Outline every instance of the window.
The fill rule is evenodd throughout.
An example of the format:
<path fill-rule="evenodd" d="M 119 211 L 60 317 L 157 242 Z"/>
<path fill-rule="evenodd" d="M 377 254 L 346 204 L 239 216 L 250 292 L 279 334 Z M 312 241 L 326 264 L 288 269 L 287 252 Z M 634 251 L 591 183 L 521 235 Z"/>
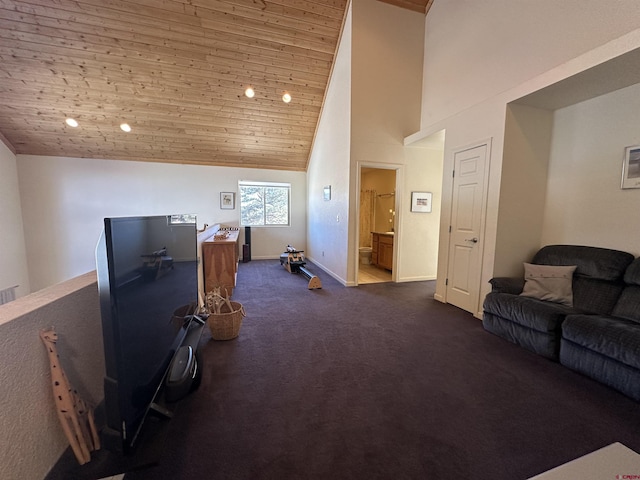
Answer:
<path fill-rule="evenodd" d="M 280 183 L 258 182 L 239 182 L 240 202 L 241 226 L 285 226 L 290 224 L 290 184 Z"/>
<path fill-rule="evenodd" d="M 196 214 L 182 214 L 180 215 L 171 215 L 169 221 L 170 225 L 192 225 L 196 224 Z"/>

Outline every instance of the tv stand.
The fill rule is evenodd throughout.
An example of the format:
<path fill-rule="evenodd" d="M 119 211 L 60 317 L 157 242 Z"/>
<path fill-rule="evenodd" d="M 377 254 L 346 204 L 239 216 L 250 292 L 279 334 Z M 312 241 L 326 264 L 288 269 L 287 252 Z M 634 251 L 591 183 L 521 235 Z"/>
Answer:
<path fill-rule="evenodd" d="M 169 419 L 173 417 L 173 412 L 171 411 L 167 408 L 155 402 L 152 402 L 149 407 L 150 411 L 155 413 L 158 415 L 167 419 Z"/>
<path fill-rule="evenodd" d="M 92 452 L 91 461 L 83 465 L 79 465 L 70 447 L 66 450 L 45 478 L 45 480 L 93 480 L 117 475 L 157 465 L 167 447 L 169 424 L 167 420 L 173 417 L 174 404 L 168 402 L 166 397 L 167 391 L 166 386 L 161 392 L 157 400 L 150 405 L 150 412 L 155 414 L 148 415 L 131 451 L 122 452 L 122 442 L 118 433 L 105 427 L 106 423 L 104 405 L 99 405 L 95 410 L 96 424 L 103 427 L 99 433 L 103 449 Z M 205 324 L 200 318 L 194 316 L 181 348 L 188 347 L 193 351 L 193 358 L 197 366 L 197 373 L 190 383 L 187 393 L 194 390 L 198 387 L 201 375 L 200 366 L 197 362 L 197 349 Z M 170 375 L 170 371 L 166 373 L 168 381 Z"/>
<path fill-rule="evenodd" d="M 169 447 L 169 423 L 166 418 L 150 414 L 145 421 L 145 425 L 141 432 L 136 446 L 130 451 L 125 454 L 122 450 L 122 442 L 118 433 L 105 428 L 99 433 L 103 449 L 91 452 L 91 460 L 83 465 L 79 465 L 70 447 L 65 450 L 57 462 L 46 476 L 44 480 L 92 480 L 105 478 L 157 465 L 164 454 L 165 449 Z M 96 421 L 99 425 L 104 425 L 105 421 L 104 405 L 100 405 L 95 409 Z"/>

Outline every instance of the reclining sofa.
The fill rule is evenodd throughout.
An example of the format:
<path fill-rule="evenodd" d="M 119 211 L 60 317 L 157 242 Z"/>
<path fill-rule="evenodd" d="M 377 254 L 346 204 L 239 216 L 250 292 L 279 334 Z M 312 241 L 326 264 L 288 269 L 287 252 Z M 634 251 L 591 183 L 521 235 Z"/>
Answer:
<path fill-rule="evenodd" d="M 627 268 L 624 277 L 625 286 L 610 315 L 596 315 L 574 314 L 567 316 L 562 325 L 562 334 L 560 350 L 560 362 L 567 367 L 591 377 L 635 399 L 640 402 L 640 257 Z"/>
<path fill-rule="evenodd" d="M 491 280 L 492 290 L 484 300 L 483 327 L 488 331 L 608 385 L 640 402 L 640 260 L 625 252 L 595 247 L 570 245 L 548 245 L 539 250 L 530 263 L 525 263 L 525 274 L 523 278 L 496 277 Z"/>

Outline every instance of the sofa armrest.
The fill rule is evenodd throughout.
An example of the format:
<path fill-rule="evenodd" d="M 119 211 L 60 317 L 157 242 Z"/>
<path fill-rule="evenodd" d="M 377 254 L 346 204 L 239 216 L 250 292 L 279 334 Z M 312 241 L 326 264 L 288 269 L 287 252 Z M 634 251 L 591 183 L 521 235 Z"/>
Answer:
<path fill-rule="evenodd" d="M 492 292 L 504 293 L 508 293 L 517 295 L 521 293 L 523 289 L 525 282 L 523 278 L 505 277 L 493 277 L 489 282 L 492 287 Z"/>

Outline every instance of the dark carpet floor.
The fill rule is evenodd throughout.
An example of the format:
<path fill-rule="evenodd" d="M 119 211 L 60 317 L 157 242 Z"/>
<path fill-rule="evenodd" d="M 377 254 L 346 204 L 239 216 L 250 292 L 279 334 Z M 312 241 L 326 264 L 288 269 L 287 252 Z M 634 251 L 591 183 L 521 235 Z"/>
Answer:
<path fill-rule="evenodd" d="M 168 424 L 168 440 L 159 465 L 126 474 L 126 480 L 267 479 L 437 479 L 511 480 L 527 478 L 617 441 L 640 452 L 640 405 L 617 392 L 484 331 L 480 321 L 465 312 L 433 300 L 434 282 L 372 284 L 347 289 L 312 265 L 308 266 L 322 278 L 322 290 L 308 290 L 306 278 L 286 272 L 276 260 L 241 263 L 233 299 L 243 304 L 247 314 L 238 339 L 214 342 L 206 329 L 200 345 L 203 373 L 201 387 L 179 403 L 175 416 Z"/>

